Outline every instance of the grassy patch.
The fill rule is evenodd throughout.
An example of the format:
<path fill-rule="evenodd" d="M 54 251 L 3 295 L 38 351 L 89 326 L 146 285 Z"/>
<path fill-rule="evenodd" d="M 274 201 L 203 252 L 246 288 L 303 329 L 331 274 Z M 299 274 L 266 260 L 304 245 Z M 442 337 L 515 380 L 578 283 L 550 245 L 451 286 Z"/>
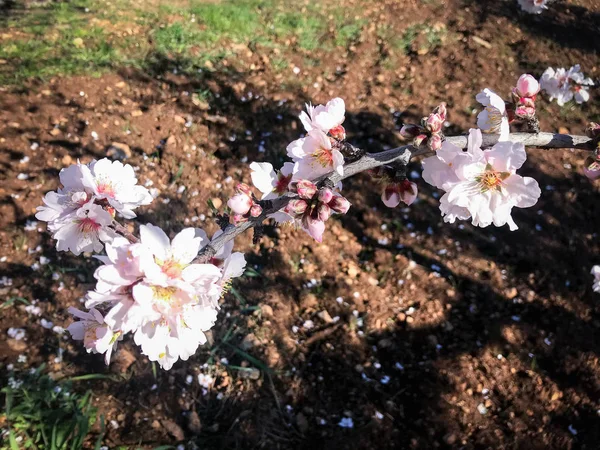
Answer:
<path fill-rule="evenodd" d="M 82 395 L 72 391 L 71 381 L 56 382 L 47 375 L 43 374 L 44 366 L 20 380 L 10 377 L 8 386 L 2 389 L 5 399 L 5 410 L 4 417 L 8 430 L 10 449 L 30 448 L 59 450 L 64 449 L 81 449 L 88 438 L 90 427 L 95 423 L 97 410 L 91 405 L 91 392 Z"/>
<path fill-rule="evenodd" d="M 119 66 L 130 65 L 158 72 L 173 67 L 183 70 L 190 70 L 218 64 L 222 60 L 244 49 L 240 44 L 252 47 L 257 44 L 265 48 L 277 49 L 279 54 L 272 60 L 275 72 L 283 72 L 297 48 L 307 52 L 317 50 L 327 53 L 341 47 L 346 48 L 359 39 L 366 21 L 349 16 L 349 12 L 334 5 L 307 3 L 297 5 L 281 0 L 229 0 L 177 2 L 145 2 L 137 0 L 75 0 L 66 2 L 51 2 L 0 21 L 6 31 L 0 35 L 0 84 L 20 84 L 32 78 L 43 79 L 58 75 L 90 74 L 95 75 Z"/>

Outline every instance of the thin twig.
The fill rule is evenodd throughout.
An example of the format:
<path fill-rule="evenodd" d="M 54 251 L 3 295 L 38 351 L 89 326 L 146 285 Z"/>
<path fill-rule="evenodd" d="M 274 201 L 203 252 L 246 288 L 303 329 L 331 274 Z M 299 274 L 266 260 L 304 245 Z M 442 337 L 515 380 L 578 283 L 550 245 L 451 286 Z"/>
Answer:
<path fill-rule="evenodd" d="M 424 147 L 417 148 L 412 145 L 407 145 L 377 153 L 367 153 L 360 159 L 344 166 L 343 176 L 333 172 L 312 181 L 318 184 L 328 180 L 335 185 L 340 181 L 365 171 L 393 163 L 407 165 L 412 158 L 433 153 L 428 148 Z M 222 234 L 201 250 L 195 262 L 203 263 L 207 262 L 227 243 L 243 232 L 262 223 L 270 215 L 284 208 L 295 195 L 290 193 L 273 200 L 270 208 L 263 208 L 263 212 L 260 216 L 236 225 L 231 224 L 224 229 Z M 570 148 L 590 151 L 594 149 L 594 142 L 591 138 L 584 136 L 541 132 L 539 133 L 511 133 L 508 140 L 512 142 L 522 143 L 527 147 L 534 147 L 544 149 L 553 149 Z M 467 135 L 445 137 L 445 141 L 463 149 L 467 148 Z M 499 135 L 484 134 L 482 148 L 490 148 L 498 142 Z"/>
<path fill-rule="evenodd" d="M 127 230 L 127 228 L 115 220 L 113 218 L 113 223 L 109 226 L 114 229 L 117 233 L 121 235 L 127 239 L 132 243 L 137 243 L 139 242 L 139 238 L 138 238 Z"/>

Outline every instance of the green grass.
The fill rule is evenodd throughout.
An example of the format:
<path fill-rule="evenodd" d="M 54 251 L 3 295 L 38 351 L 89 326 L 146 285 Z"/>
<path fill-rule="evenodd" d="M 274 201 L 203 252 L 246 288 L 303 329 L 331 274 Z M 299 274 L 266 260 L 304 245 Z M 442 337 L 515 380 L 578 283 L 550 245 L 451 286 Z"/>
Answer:
<path fill-rule="evenodd" d="M 306 53 L 318 50 L 325 53 L 348 47 L 358 40 L 366 23 L 364 19 L 356 19 L 347 11 L 333 3 L 325 5 L 309 2 L 299 5 L 282 0 L 193 0 L 189 2 L 151 4 L 133 0 L 72 0 L 61 2 L 50 2 L 0 21 L 4 34 L 0 39 L 0 85 L 18 85 L 33 79 L 46 80 L 54 76 L 66 76 L 79 74 L 96 75 L 128 65 L 145 69 L 151 73 L 175 67 L 183 71 L 194 71 L 199 68 L 214 67 L 247 47 L 261 46 L 268 51 L 277 49 L 278 54 L 272 58 L 272 69 L 278 73 L 284 72 L 298 48 Z M 135 33 L 126 33 L 133 26 L 137 27 Z"/>
<path fill-rule="evenodd" d="M 86 441 L 91 427 L 96 421 L 97 410 L 91 404 L 91 391 L 82 394 L 72 391 L 72 381 L 56 382 L 46 375 L 43 366 L 32 373 L 28 374 L 20 381 L 6 387 L 1 390 L 4 395 L 4 417 L 9 436 L 9 443 L 0 443 L 0 450 L 9 449 L 14 450 L 24 448 L 46 450 L 81 449 Z M 102 432 L 96 443 L 95 448 L 99 448 Z M 101 418 L 101 429 L 103 429 L 103 418 Z"/>

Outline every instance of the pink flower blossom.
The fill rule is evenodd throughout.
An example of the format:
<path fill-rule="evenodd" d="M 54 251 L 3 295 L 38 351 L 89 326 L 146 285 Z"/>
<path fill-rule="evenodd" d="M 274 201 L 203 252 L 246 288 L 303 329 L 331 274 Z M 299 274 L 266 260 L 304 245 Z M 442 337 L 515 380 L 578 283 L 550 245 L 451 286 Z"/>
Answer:
<path fill-rule="evenodd" d="M 551 67 L 547 68 L 542 75 L 540 82 L 541 89 L 545 91 L 549 96 L 549 101 L 556 100 L 558 105 L 562 106 L 566 103 L 574 99 L 579 104 L 589 101 L 590 96 L 587 87 L 595 85 L 591 78 L 585 78 L 581 72 L 579 65 L 574 65 L 568 71 L 562 67 L 555 70 Z"/>
<path fill-rule="evenodd" d="M 90 164 L 81 166 L 82 176 L 82 182 L 88 192 L 90 192 L 98 199 L 105 199 L 118 212 L 126 218 L 133 218 L 137 215 L 132 211 L 137 207 L 150 204 L 153 199 L 148 190 L 144 187 L 137 184 L 137 178 L 132 166 L 128 164 L 124 165 L 119 161 L 111 161 L 106 158 L 96 161 L 92 161 Z"/>
<path fill-rule="evenodd" d="M 468 141 L 468 148 L 466 152 L 446 142 L 443 156 L 437 155 L 425 160 L 423 178 L 428 182 L 445 190 L 446 194 L 441 199 L 442 214 L 450 217 L 446 220 L 452 222 L 457 218 L 464 219 L 471 217 L 473 225 L 485 227 L 493 223 L 496 227 L 508 224 L 512 231 L 518 228 L 511 216 L 512 207 L 523 208 L 533 206 L 537 201 L 541 193 L 537 183 L 533 178 L 519 176 L 516 172 L 527 159 L 523 143 L 499 142 L 491 150 L 481 150 L 482 139 L 480 130 L 471 130 Z M 432 158 L 438 158 L 437 162 Z"/>
<path fill-rule="evenodd" d="M 326 134 L 332 129 L 336 129 L 336 136 L 343 132 L 343 127 L 340 126 L 344 122 L 345 116 L 345 104 L 343 99 L 336 98 L 329 101 L 325 106 L 321 105 L 313 106 L 309 104 L 306 105 L 307 112 L 301 112 L 300 119 L 306 130 L 309 133 L 314 130 L 319 130 Z M 341 127 L 340 131 L 338 127 Z"/>
<path fill-rule="evenodd" d="M 254 162 L 250 164 L 250 169 L 252 170 L 251 177 L 254 186 L 263 194 L 261 199 L 266 200 L 276 198 L 287 192 L 289 183 L 291 181 L 294 164 L 286 161 L 280 171 L 275 172 L 272 165 L 266 162 L 262 163 Z"/>
<path fill-rule="evenodd" d="M 84 312 L 72 307 L 67 311 L 80 320 L 71 323 L 67 329 L 74 340 L 82 340 L 87 352 L 105 354 L 105 364 L 109 365 L 112 352 L 117 347 L 117 341 L 122 339 L 121 333 L 115 333 L 104 323 L 104 319 L 101 313 L 97 310 L 93 308 L 88 312 Z"/>
<path fill-rule="evenodd" d="M 288 145 L 287 150 L 287 154 L 295 162 L 292 180 L 305 179 L 314 179 L 333 171 L 343 176 L 344 157 L 341 152 L 332 144 L 331 140 L 325 133 L 318 129 L 313 129 L 306 137 L 297 140 Z"/>
<path fill-rule="evenodd" d="M 102 242 L 109 242 L 116 236 L 116 232 L 107 227 L 112 223 L 113 219 L 111 215 L 100 206 L 95 204 L 90 201 L 75 212 L 49 223 L 48 228 L 52 233 L 53 238 L 57 240 L 56 248 L 60 251 L 70 251 L 77 256 L 83 252 L 98 252 L 102 250 L 103 246 Z"/>

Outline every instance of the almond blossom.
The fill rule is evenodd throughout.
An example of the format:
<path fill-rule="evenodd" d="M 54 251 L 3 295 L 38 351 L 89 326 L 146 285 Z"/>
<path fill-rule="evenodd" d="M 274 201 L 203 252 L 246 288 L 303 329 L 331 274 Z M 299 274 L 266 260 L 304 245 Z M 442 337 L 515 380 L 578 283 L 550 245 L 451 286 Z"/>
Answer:
<path fill-rule="evenodd" d="M 541 89 L 545 91 L 549 96 L 550 101 L 556 100 L 558 105 L 561 106 L 574 99 L 576 103 L 580 104 L 589 100 L 590 96 L 588 90 L 589 86 L 595 85 L 591 78 L 585 78 L 580 69 L 580 65 L 576 65 L 567 70 L 561 67 L 555 70 L 551 67 L 547 68 L 542 75 L 540 82 Z"/>
<path fill-rule="evenodd" d="M 262 200 L 269 200 L 280 196 L 287 192 L 292 176 L 294 167 L 294 163 L 288 162 L 284 163 L 280 171 L 275 172 L 271 163 L 265 162 L 262 163 L 254 162 L 249 166 L 252 171 L 251 176 L 253 184 L 262 194 Z"/>
<path fill-rule="evenodd" d="M 483 133 L 500 134 L 499 141 L 507 141 L 510 132 L 509 121 L 504 100 L 490 89 L 486 88 L 475 97 L 477 101 L 485 107 L 477 116 L 477 125 Z"/>
<path fill-rule="evenodd" d="M 74 255 L 79 255 L 83 252 L 98 252 L 102 250 L 103 246 L 102 242 L 110 242 L 117 234 L 108 227 L 113 221 L 112 215 L 100 206 L 95 204 L 90 201 L 74 212 L 49 223 L 48 229 L 52 234 L 53 238 L 57 240 L 56 247 L 57 251 L 71 251 Z"/>
<path fill-rule="evenodd" d="M 311 104 L 306 104 L 307 112 L 302 111 L 299 117 L 307 132 L 318 130 L 326 134 L 329 133 L 337 139 L 341 140 L 345 139 L 345 131 L 342 125 L 345 119 L 345 103 L 343 99 L 339 98 L 334 98 L 325 105 L 312 106 Z"/>
<path fill-rule="evenodd" d="M 86 307 L 93 310 L 106 312 L 101 322 L 115 335 L 121 336 L 130 332 L 134 334 L 134 340 L 148 358 L 167 370 L 179 359 L 188 359 L 206 340 L 205 332 L 213 326 L 216 320 L 219 300 L 230 284 L 231 279 L 242 274 L 245 266 L 244 254 L 232 252 L 233 240 L 220 251 L 210 263 L 198 264 L 192 262 L 198 253 L 210 241 L 202 229 L 186 228 L 180 232 L 171 240 L 162 229 L 150 224 L 140 226 L 140 242 L 132 243 L 121 237 L 106 245 L 106 255 L 98 257 L 104 264 L 97 269 L 94 275 L 97 280 L 96 289 L 88 293 Z"/>
<path fill-rule="evenodd" d="M 74 340 L 82 340 L 87 352 L 105 354 L 105 364 L 109 365 L 112 352 L 116 347 L 117 341 L 122 339 L 121 333 L 115 333 L 105 324 L 103 316 L 98 310 L 93 308 L 88 312 L 84 312 L 69 306 L 68 312 L 80 320 L 71 323 L 67 329 Z"/>
<path fill-rule="evenodd" d="M 152 197 L 146 188 L 137 184 L 137 178 L 132 166 L 128 164 L 124 165 L 119 161 L 111 161 L 106 158 L 97 161 L 93 161 L 87 165 L 81 165 L 82 177 L 82 183 L 89 192 L 90 192 L 99 200 L 105 199 L 118 212 L 126 218 L 133 218 L 137 216 L 132 210 L 138 207 L 152 203 Z"/>
<path fill-rule="evenodd" d="M 520 7 L 525 11 L 532 14 L 538 14 L 542 13 L 546 9 L 548 9 L 547 4 L 553 0 L 518 0 Z"/>
<path fill-rule="evenodd" d="M 306 137 L 293 141 L 287 148 L 287 154 L 295 162 L 292 180 L 307 179 L 314 179 L 333 171 L 343 176 L 344 157 L 338 148 L 332 144 L 331 139 L 324 132 L 319 129 L 312 129 Z"/>
<path fill-rule="evenodd" d="M 98 252 L 102 250 L 102 242 L 109 242 L 117 235 L 111 227 L 116 211 L 128 218 L 136 217 L 133 209 L 151 202 L 152 198 L 146 188 L 139 186 L 132 167 L 117 161 L 113 162 L 105 158 L 86 165 L 77 163 L 61 170 L 59 177 L 63 187 L 47 193 L 43 200 L 44 205 L 37 208 L 36 218 L 48 222 L 48 229 L 57 241 L 57 250 L 62 251 L 72 251 L 76 256 L 82 252 L 93 251 Z"/>
<path fill-rule="evenodd" d="M 481 130 L 470 130 L 467 152 L 463 152 L 460 148 L 444 142 L 446 152 L 454 155 L 445 155 L 443 160 L 436 155 L 424 161 L 424 179 L 447 191 L 441 201 L 441 208 L 443 215 L 450 215 L 449 222 L 459 218 L 466 218 L 467 214 L 472 218 L 473 225 L 483 227 L 493 224 L 498 227 L 508 223 L 511 230 L 519 229 L 510 215 L 513 207 L 523 208 L 533 206 L 537 201 L 541 193 L 538 183 L 532 178 L 519 176 L 516 172 L 527 159 L 523 143 L 499 142 L 492 148 L 485 151 L 481 149 L 482 139 Z M 431 158 L 438 158 L 440 162 L 435 162 Z"/>

